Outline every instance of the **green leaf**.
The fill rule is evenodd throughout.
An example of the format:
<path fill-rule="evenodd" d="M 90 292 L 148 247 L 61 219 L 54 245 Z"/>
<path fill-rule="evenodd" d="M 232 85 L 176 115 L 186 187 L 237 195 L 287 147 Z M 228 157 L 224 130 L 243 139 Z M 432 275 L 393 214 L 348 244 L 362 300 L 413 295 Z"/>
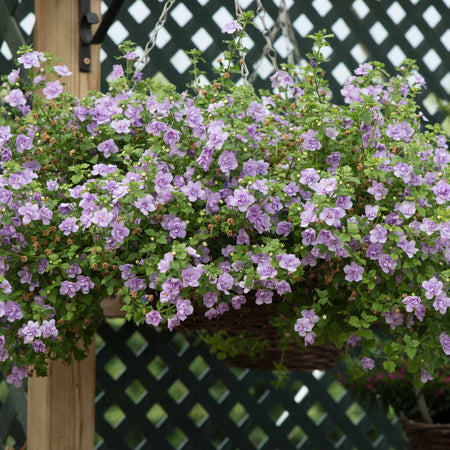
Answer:
<path fill-rule="evenodd" d="M 349 324 L 357 328 L 361 328 L 362 325 L 360 319 L 355 316 L 351 316 L 349 320 Z"/>
<path fill-rule="evenodd" d="M 394 361 L 390 360 L 387 360 L 383 362 L 383 368 L 389 372 L 391 373 L 395 371 L 396 365 Z"/>

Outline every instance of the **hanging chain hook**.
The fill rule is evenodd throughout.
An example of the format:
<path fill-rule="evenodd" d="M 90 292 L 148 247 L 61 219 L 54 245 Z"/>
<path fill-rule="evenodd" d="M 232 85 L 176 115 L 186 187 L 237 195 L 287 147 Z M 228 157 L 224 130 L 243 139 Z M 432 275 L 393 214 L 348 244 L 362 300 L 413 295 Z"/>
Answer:
<path fill-rule="evenodd" d="M 273 40 L 278 30 L 278 27 L 273 27 L 272 32 L 268 27 L 265 19 L 267 13 L 263 5 L 261 0 L 256 0 L 256 14 L 259 18 L 261 22 L 263 30 L 262 29 L 262 34 L 266 42 L 263 48 L 262 53 L 262 57 L 266 56 L 270 61 L 274 72 L 278 71 L 277 56 L 276 52 L 273 47 Z M 256 67 L 249 80 L 251 84 L 254 82 L 257 76 L 257 66 L 259 66 L 261 59 L 256 65 Z"/>
<path fill-rule="evenodd" d="M 145 47 L 143 55 L 139 59 L 136 64 L 136 68 L 135 77 L 138 72 L 142 71 L 148 62 L 148 57 L 155 45 L 159 31 L 163 28 L 166 22 L 168 15 L 176 0 L 167 0 L 164 6 L 161 14 L 153 30 L 150 35 L 150 38 Z"/>
<path fill-rule="evenodd" d="M 241 74 L 243 81 L 244 86 L 247 86 L 248 82 L 249 71 L 245 61 L 246 53 L 247 52 L 239 52 L 240 58 L 240 62 L 239 60 L 241 70 Z M 241 13 L 242 15 L 242 9 L 239 3 L 239 0 L 235 0 L 235 9 L 236 17 L 238 17 Z"/>
<path fill-rule="evenodd" d="M 282 34 L 292 46 L 288 53 L 287 59 L 289 64 L 295 64 L 299 62 L 300 58 L 300 53 L 291 20 L 288 12 L 286 7 L 285 0 L 280 0 L 279 13 L 277 20 L 277 23 L 281 29 Z"/>

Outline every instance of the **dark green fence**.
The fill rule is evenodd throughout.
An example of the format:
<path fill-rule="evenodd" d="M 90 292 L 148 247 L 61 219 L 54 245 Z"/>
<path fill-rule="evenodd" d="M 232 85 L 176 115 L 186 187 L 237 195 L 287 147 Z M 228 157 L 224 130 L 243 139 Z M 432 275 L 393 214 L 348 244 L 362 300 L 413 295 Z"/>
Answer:
<path fill-rule="evenodd" d="M 250 450 L 337 449 L 406 449 L 400 426 L 394 416 L 386 417 L 381 411 L 368 409 L 367 405 L 357 403 L 336 378 L 338 367 L 328 372 L 290 373 L 284 389 L 275 389 L 273 385 L 275 377 L 271 372 L 232 368 L 216 359 L 204 345 L 193 345 L 193 341 L 180 334 L 143 327 L 139 328 L 120 319 L 113 319 L 99 329 L 97 337 L 96 449 L 105 450 L 145 449 L 158 450 L 180 449 L 189 450 Z M 16 444 L 19 449 L 25 440 L 24 418 L 26 406 L 24 390 L 13 388 L 6 391 L 4 381 L 0 387 L 0 443 Z"/>
<path fill-rule="evenodd" d="M 448 62 L 450 47 L 450 31 L 449 26 L 450 4 L 448 0 L 285 0 L 292 26 L 291 30 L 301 57 L 310 50 L 310 40 L 305 38 L 307 34 L 326 28 L 337 36 L 331 43 L 330 61 L 327 70 L 331 76 L 331 85 L 336 103 L 340 97 L 340 87 L 358 64 L 372 60 L 379 60 L 385 63 L 389 72 L 394 73 L 394 66 L 399 66 L 405 57 L 416 59 L 429 88 L 420 99 L 425 108 L 424 112 L 431 122 L 442 122 L 447 116 L 439 109 L 435 98 L 448 99 L 450 91 L 450 66 Z M 151 54 L 151 61 L 144 71 L 147 76 L 162 74 L 182 90 L 190 79 L 190 64 L 184 51 L 195 47 L 203 51 L 206 61 L 207 78 L 212 79 L 211 65 L 220 55 L 223 50 L 221 28 L 224 23 L 232 19 L 235 13 L 234 0 L 177 0 Z M 125 2 L 116 21 L 107 33 L 101 52 L 103 78 L 102 87 L 106 87 L 106 79 L 117 60 L 113 57 L 118 55 L 117 45 L 124 39 L 135 41 L 142 52 L 164 6 L 163 0 L 130 0 Z M 34 23 L 33 0 L 0 0 L 0 72 L 5 73 L 12 68 L 13 53 L 21 41 L 30 42 Z M 268 87 L 268 80 L 272 70 L 271 62 L 261 53 L 266 40 L 261 32 L 261 19 L 256 19 L 260 29 L 249 27 L 249 38 L 246 44 L 251 49 L 246 59 L 250 72 L 256 71 L 255 88 Z M 273 36 L 274 49 L 279 53 L 278 62 L 286 61 L 294 47 L 279 25 L 279 10 L 280 0 L 261 0 L 266 11 L 265 21 Z M 256 9 L 256 2 L 252 0 L 240 0 L 243 9 Z M 103 6 L 105 11 L 112 0 L 105 0 Z M 6 8 L 12 15 L 5 14 Z"/>

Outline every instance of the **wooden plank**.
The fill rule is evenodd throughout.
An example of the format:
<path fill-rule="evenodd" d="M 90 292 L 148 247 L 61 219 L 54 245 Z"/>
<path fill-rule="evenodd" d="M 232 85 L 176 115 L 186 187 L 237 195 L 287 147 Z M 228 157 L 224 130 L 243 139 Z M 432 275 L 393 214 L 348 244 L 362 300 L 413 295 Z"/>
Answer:
<path fill-rule="evenodd" d="M 88 450 L 94 448 L 95 424 L 95 345 L 90 345 L 88 357 L 84 361 L 75 362 L 70 366 L 61 362 L 51 362 L 48 377 L 31 377 L 29 381 L 28 408 L 28 431 L 27 438 L 29 450 L 58 450 L 71 449 Z M 35 48 L 41 51 L 48 51 L 60 59 L 61 64 L 66 64 L 73 75 L 65 79 L 65 90 L 77 96 L 85 96 L 89 90 L 98 90 L 100 85 L 100 73 L 99 46 L 93 46 L 91 50 L 91 61 L 92 73 L 79 73 L 79 31 L 78 0 L 35 0 L 35 8 L 36 22 L 34 34 L 35 38 Z M 100 15 L 100 0 L 91 0 L 92 11 Z"/>
<path fill-rule="evenodd" d="M 66 64 L 73 75 L 65 79 L 66 91 L 78 96 L 84 96 L 88 91 L 100 89 L 100 73 L 99 46 L 91 46 L 91 65 L 92 71 L 88 73 L 82 73 L 78 71 L 79 63 L 79 33 L 78 0 L 35 0 L 35 9 L 36 21 L 34 35 L 34 45 L 37 50 L 48 51 L 59 58 L 62 64 Z M 100 0 L 91 0 L 91 10 L 100 16 Z"/>

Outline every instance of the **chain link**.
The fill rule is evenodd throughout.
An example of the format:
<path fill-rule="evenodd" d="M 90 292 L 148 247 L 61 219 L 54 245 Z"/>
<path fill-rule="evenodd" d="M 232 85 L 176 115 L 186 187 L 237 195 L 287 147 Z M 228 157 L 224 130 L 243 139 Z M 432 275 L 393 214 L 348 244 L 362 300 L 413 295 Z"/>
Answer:
<path fill-rule="evenodd" d="M 280 0 L 279 13 L 277 20 L 280 27 L 283 35 L 288 41 L 292 45 L 292 49 L 289 53 L 287 57 L 288 63 L 293 65 L 299 62 L 300 58 L 300 53 L 291 20 L 288 12 L 286 7 L 285 0 Z"/>
<path fill-rule="evenodd" d="M 168 15 L 176 0 L 167 0 L 164 6 L 161 14 L 152 32 L 151 33 L 150 38 L 145 47 L 144 52 L 137 62 L 136 67 L 136 74 L 144 69 L 144 68 L 148 62 L 148 56 L 154 47 L 156 43 L 157 37 L 159 32 L 164 26 L 166 22 Z"/>
<path fill-rule="evenodd" d="M 245 61 L 246 53 L 244 52 L 239 52 L 240 57 L 240 61 L 239 62 L 241 70 L 241 74 L 243 81 L 244 86 L 247 86 L 248 82 L 249 71 Z M 242 9 L 239 3 L 239 0 L 235 0 L 235 13 L 237 18 L 242 12 Z"/>
<path fill-rule="evenodd" d="M 292 44 L 293 48 L 288 55 L 288 63 L 295 64 L 300 61 L 300 53 L 295 36 L 295 32 L 292 25 L 289 14 L 286 7 L 285 0 L 280 0 L 278 15 L 274 25 L 271 30 L 268 29 L 265 20 L 266 11 L 261 0 L 256 0 L 257 7 L 256 12 L 261 21 L 263 29 L 262 32 L 267 44 L 263 47 L 262 55 L 253 72 L 249 78 L 249 82 L 252 83 L 256 80 L 258 67 L 261 63 L 262 57 L 266 56 L 270 61 L 274 72 L 278 71 L 277 57 L 277 53 L 273 46 L 274 39 L 280 31 L 285 38 Z"/>
<path fill-rule="evenodd" d="M 273 72 L 276 72 L 278 69 L 277 58 L 277 54 L 273 47 L 273 38 L 278 30 L 275 26 L 271 31 L 267 26 L 265 19 L 267 13 L 263 5 L 261 0 L 256 0 L 256 7 L 257 5 L 256 14 L 260 20 L 263 28 L 262 33 L 266 43 L 263 48 L 262 55 L 260 59 L 265 56 L 268 57 L 272 64 Z M 257 66 L 260 64 L 257 64 L 255 69 L 249 79 L 250 83 L 252 83 L 256 80 L 257 74 Z"/>

